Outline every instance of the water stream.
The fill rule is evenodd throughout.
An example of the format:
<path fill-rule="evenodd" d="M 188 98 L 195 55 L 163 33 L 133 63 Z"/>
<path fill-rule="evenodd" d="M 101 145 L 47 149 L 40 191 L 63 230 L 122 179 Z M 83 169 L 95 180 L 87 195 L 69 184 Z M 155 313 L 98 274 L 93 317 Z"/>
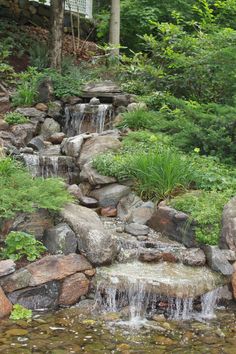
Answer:
<path fill-rule="evenodd" d="M 74 106 L 67 106 L 65 109 L 65 121 L 63 129 L 66 135 L 69 137 L 75 136 L 87 132 L 91 132 L 102 133 L 106 129 L 111 129 L 112 127 L 113 112 L 113 108 L 111 104 L 102 104 L 96 105 L 86 104 L 78 104 Z"/>

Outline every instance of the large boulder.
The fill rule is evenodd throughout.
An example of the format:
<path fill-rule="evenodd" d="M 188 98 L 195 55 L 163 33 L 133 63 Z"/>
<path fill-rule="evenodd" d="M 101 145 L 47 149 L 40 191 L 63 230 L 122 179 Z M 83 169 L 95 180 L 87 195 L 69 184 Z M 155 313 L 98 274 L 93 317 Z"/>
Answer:
<path fill-rule="evenodd" d="M 81 149 L 84 139 L 82 134 L 76 136 L 64 139 L 62 143 L 61 148 L 62 153 L 68 156 L 74 157 L 78 157 L 80 153 Z"/>
<path fill-rule="evenodd" d="M 5 277 L 0 280 L 0 283 L 3 289 L 6 293 L 10 293 L 22 288 L 33 287 L 53 281 L 63 279 L 78 272 L 82 272 L 86 270 L 91 270 L 92 268 L 91 264 L 88 262 L 84 256 L 76 254 L 70 254 L 68 255 L 52 255 L 44 257 L 41 259 Z"/>
<path fill-rule="evenodd" d="M 75 304 L 80 298 L 82 296 L 87 294 L 89 289 L 89 281 L 83 273 L 77 273 L 75 274 L 70 276 L 65 279 L 62 285 L 59 300 L 59 304 L 62 305 L 66 305 L 66 306 Z"/>
<path fill-rule="evenodd" d="M 148 222 L 148 226 L 155 230 L 172 239 L 184 244 L 187 247 L 197 247 L 198 245 L 196 238 L 194 227 L 195 227 L 194 223 L 190 220 L 188 215 L 182 212 L 176 210 L 168 206 L 164 203 L 160 203 L 152 217 Z"/>
<path fill-rule="evenodd" d="M 131 222 L 133 209 L 134 210 L 139 208 L 143 206 L 143 201 L 137 196 L 133 193 L 129 193 L 129 194 L 123 197 L 119 202 L 117 206 L 117 216 L 123 221 L 127 222 Z"/>
<path fill-rule="evenodd" d="M 41 133 L 44 138 L 48 138 L 52 135 L 60 132 L 60 124 L 57 122 L 52 118 L 46 118 L 43 124 L 42 125 L 41 129 Z"/>
<path fill-rule="evenodd" d="M 206 256 L 207 262 L 210 268 L 215 271 L 222 273 L 224 275 L 229 276 L 233 274 L 233 266 L 228 262 L 227 258 L 223 252 L 216 246 L 204 245 L 206 246 L 202 246 Z"/>
<path fill-rule="evenodd" d="M 97 155 L 105 152 L 109 150 L 114 151 L 115 151 L 121 148 L 121 143 L 115 135 L 97 135 L 99 136 L 94 136 L 86 141 L 83 145 L 78 162 L 80 166 L 82 166 L 86 163 L 90 161 Z"/>
<path fill-rule="evenodd" d="M 11 313 L 12 308 L 12 304 L 11 303 L 6 296 L 3 291 L 1 287 L 0 288 L 0 319 L 7 316 Z"/>
<path fill-rule="evenodd" d="M 58 300 L 60 289 L 60 283 L 55 281 L 51 281 L 51 282 L 34 287 L 32 287 L 15 291 L 7 295 L 9 299 L 13 304 L 19 304 L 29 309 L 36 310 L 40 310 L 44 309 L 50 310 L 55 309 L 58 305 Z"/>
<path fill-rule="evenodd" d="M 13 134 L 15 138 L 15 146 L 18 148 L 23 147 L 28 144 L 28 143 L 33 137 L 37 132 L 38 128 L 37 124 L 27 123 L 26 124 L 22 124 L 14 125 L 11 127 L 11 131 Z"/>
<path fill-rule="evenodd" d="M 84 253 L 90 262 L 95 265 L 100 265 L 112 262 L 117 254 L 117 244 L 114 238 L 104 229 L 103 225 L 98 216 L 95 212 L 87 208 L 77 205 L 73 204 L 69 204 L 61 211 L 61 215 L 67 224 L 68 223 L 75 233 L 78 239 L 78 248 L 80 252 Z"/>
<path fill-rule="evenodd" d="M 229 249 L 235 251 L 236 251 L 236 197 L 234 197 L 226 204 L 223 211 L 222 224 L 222 229 L 220 241 L 220 247 L 224 249 Z"/>
<path fill-rule="evenodd" d="M 21 231 L 34 235 L 36 239 L 41 240 L 42 240 L 45 230 L 46 230 L 54 225 L 54 221 L 52 216 L 50 214 L 46 209 L 38 209 L 38 210 L 32 213 L 24 213 L 20 214 L 14 219 L 13 223 L 9 225 L 9 231 Z"/>
<path fill-rule="evenodd" d="M 75 234 L 71 228 L 65 223 L 60 223 L 54 227 L 46 230 L 43 241 L 44 244 L 47 248 L 50 254 L 64 254 L 66 255 L 71 253 L 75 253 L 77 249 L 77 240 Z"/>
<path fill-rule="evenodd" d="M 18 108 L 17 107 L 16 112 L 23 114 L 26 117 L 30 119 L 32 121 L 43 122 L 45 117 L 46 117 L 46 113 L 42 111 L 32 107 L 27 107 L 23 108 Z"/>
<path fill-rule="evenodd" d="M 118 184 L 114 183 L 116 184 L 111 184 L 101 188 L 93 190 L 90 194 L 90 196 L 98 200 L 99 201 L 99 205 L 104 208 L 107 207 L 116 207 L 119 202 L 121 198 L 129 194 L 130 190 L 131 189 L 127 186 L 122 185 Z"/>
<path fill-rule="evenodd" d="M 116 182 L 116 178 L 107 176 L 104 176 L 98 173 L 96 169 L 93 168 L 92 163 L 93 162 L 89 162 L 84 165 L 80 174 L 80 180 L 82 181 L 89 182 L 92 186 L 109 184 L 114 183 Z"/>

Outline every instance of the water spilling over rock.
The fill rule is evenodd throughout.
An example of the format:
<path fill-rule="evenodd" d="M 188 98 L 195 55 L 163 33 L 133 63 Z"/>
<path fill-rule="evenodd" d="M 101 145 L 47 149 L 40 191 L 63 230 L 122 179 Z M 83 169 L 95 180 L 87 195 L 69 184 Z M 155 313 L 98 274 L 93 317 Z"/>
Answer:
<path fill-rule="evenodd" d="M 162 262 L 157 264 L 143 264 L 135 261 L 130 263 L 112 265 L 111 267 L 103 267 L 98 269 L 96 279 L 96 288 L 97 286 L 96 298 L 97 304 L 106 311 L 116 312 L 120 310 L 124 307 L 129 306 L 129 317 L 132 323 L 137 323 L 136 319 L 141 319 L 159 312 L 164 313 L 170 318 L 176 320 L 185 320 L 193 318 L 199 319 L 212 317 L 217 299 L 218 292 L 217 288 L 225 284 L 225 278 L 205 267 L 194 268 L 178 264 L 171 264 L 166 262 Z M 200 310 L 196 311 L 195 306 L 196 302 L 200 303 Z"/>
<path fill-rule="evenodd" d="M 73 106 L 67 106 L 65 109 L 65 116 L 64 133 L 69 137 L 71 137 L 82 133 L 89 132 L 93 132 L 100 133 L 104 131 L 112 128 L 113 108 L 111 104 L 87 104 L 83 103 L 81 104 L 77 104 Z"/>

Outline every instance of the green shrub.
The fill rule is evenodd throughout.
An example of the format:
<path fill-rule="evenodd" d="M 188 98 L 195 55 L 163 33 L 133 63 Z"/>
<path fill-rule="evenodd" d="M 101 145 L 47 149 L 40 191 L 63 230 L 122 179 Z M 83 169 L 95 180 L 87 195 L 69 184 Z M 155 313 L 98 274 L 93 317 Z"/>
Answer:
<path fill-rule="evenodd" d="M 7 236 L 5 240 L 5 246 L 2 250 L 2 256 L 5 260 L 9 258 L 15 261 L 17 261 L 24 257 L 29 261 L 34 261 L 38 258 L 40 258 L 41 254 L 47 250 L 44 246 L 40 241 L 36 240 L 34 236 L 24 232 L 18 231 L 11 231 Z"/>
<path fill-rule="evenodd" d="M 17 112 L 10 112 L 5 114 L 4 119 L 7 123 L 11 125 L 18 124 L 23 124 L 29 122 L 29 119 L 22 114 Z"/>
<path fill-rule="evenodd" d="M 153 130 L 156 124 L 158 113 L 153 111 L 137 110 L 136 110 L 122 114 L 122 122 L 117 126 L 120 128 L 128 127 L 128 128 L 136 130 L 147 129 Z"/>
<path fill-rule="evenodd" d="M 32 178 L 31 176 L 21 164 L 9 158 L 0 158 L 0 220 L 12 218 L 19 212 L 32 212 L 38 208 L 42 208 L 56 211 L 61 209 L 65 203 L 72 201 L 72 197 L 68 193 L 65 188 L 62 180 L 55 178 L 44 179 L 40 178 Z"/>
<path fill-rule="evenodd" d="M 178 196 L 170 201 L 169 205 L 176 209 L 191 215 L 192 219 L 197 222 L 196 231 L 196 237 L 199 242 L 205 244 L 213 245 L 217 245 L 219 241 L 220 234 L 221 228 L 221 221 L 223 208 L 232 195 L 232 191 L 218 192 L 214 191 L 210 192 L 197 191 Z"/>
<path fill-rule="evenodd" d="M 13 304 L 13 309 L 11 313 L 10 318 L 12 320 L 28 320 L 32 318 L 32 310 L 28 309 L 24 307 L 19 304 L 15 304 L 14 306 Z"/>

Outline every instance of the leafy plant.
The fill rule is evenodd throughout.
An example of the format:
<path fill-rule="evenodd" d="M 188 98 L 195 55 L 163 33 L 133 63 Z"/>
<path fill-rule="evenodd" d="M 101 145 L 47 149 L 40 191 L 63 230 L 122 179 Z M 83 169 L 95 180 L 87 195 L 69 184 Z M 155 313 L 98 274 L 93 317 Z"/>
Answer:
<path fill-rule="evenodd" d="M 139 130 L 140 129 L 147 129 L 154 130 L 154 126 L 155 127 L 158 114 L 156 112 L 152 111 L 147 111 L 138 109 L 130 112 L 124 113 L 122 116 L 122 122 L 117 126 L 120 128 L 128 127 L 131 129 Z"/>
<path fill-rule="evenodd" d="M 4 119 L 7 123 L 11 125 L 18 124 L 23 124 L 29 122 L 29 119 L 22 114 L 17 112 L 10 112 L 5 114 Z"/>
<path fill-rule="evenodd" d="M 34 236 L 24 232 L 18 231 L 11 231 L 7 236 L 5 240 L 5 246 L 2 250 L 2 257 L 6 259 L 10 258 L 15 261 L 17 261 L 24 257 L 29 261 L 34 261 L 38 258 L 40 258 L 41 254 L 45 252 L 46 248 L 44 246 L 40 241 L 36 240 Z"/>
<path fill-rule="evenodd" d="M 178 196 L 170 201 L 169 204 L 176 209 L 186 213 L 190 214 L 192 218 L 197 224 L 195 231 L 196 231 L 196 237 L 199 242 L 205 244 L 214 245 L 218 245 L 221 228 L 221 221 L 223 208 L 232 195 L 232 191 L 229 190 L 224 192 L 218 192 L 214 191 L 210 192 L 197 191 Z"/>
<path fill-rule="evenodd" d="M 32 310 L 26 308 L 19 304 L 15 304 L 14 306 L 13 304 L 13 309 L 11 313 L 10 318 L 12 320 L 28 320 L 32 318 Z"/>
<path fill-rule="evenodd" d="M 39 43 L 35 42 L 30 48 L 29 50 L 30 58 L 30 62 L 31 66 L 35 67 L 40 71 L 49 66 L 49 49 L 47 45 L 43 43 Z"/>
<path fill-rule="evenodd" d="M 38 208 L 42 208 L 50 210 L 60 210 L 67 202 L 72 201 L 72 197 L 68 193 L 65 188 L 62 180 L 57 178 L 41 179 L 43 178 L 32 178 L 31 176 L 21 164 L 7 157 L 7 158 L 0 158 L 0 219 L 8 219 L 13 217 L 20 212 L 32 212 Z"/>

